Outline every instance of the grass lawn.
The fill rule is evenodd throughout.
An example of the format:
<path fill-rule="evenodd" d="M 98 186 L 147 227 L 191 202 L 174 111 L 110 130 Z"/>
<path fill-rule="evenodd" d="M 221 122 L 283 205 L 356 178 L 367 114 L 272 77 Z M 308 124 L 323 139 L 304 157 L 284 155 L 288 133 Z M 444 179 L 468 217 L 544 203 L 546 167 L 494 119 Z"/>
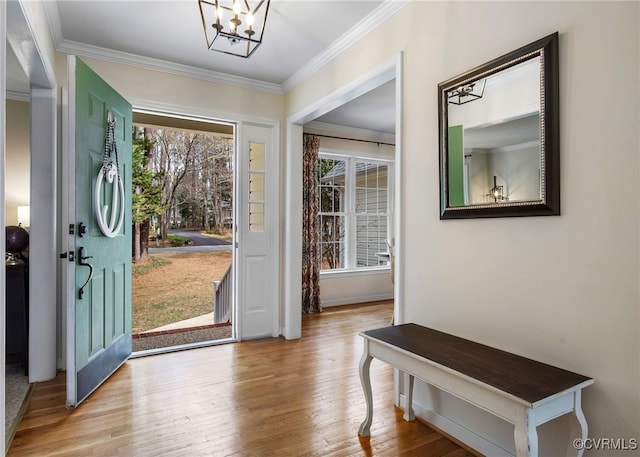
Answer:
<path fill-rule="evenodd" d="M 215 252 L 160 254 L 151 255 L 149 260 L 142 264 L 133 266 L 133 289 L 132 330 L 134 334 L 142 332 L 171 323 L 213 312 L 213 281 L 220 280 L 231 262 L 231 251 Z"/>

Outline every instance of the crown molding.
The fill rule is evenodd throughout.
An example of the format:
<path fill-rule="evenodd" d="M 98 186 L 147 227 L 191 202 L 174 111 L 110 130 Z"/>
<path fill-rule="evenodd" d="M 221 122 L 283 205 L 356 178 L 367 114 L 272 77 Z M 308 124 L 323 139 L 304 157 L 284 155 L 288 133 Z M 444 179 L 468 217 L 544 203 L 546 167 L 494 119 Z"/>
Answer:
<path fill-rule="evenodd" d="M 497 148 L 492 150 L 494 152 L 512 152 L 524 149 L 531 148 L 535 148 L 533 147 L 540 148 L 540 140 L 534 140 L 532 141 L 526 142 Z"/>
<path fill-rule="evenodd" d="M 6 93 L 6 99 L 9 100 L 17 101 L 22 102 L 30 102 L 30 94 L 28 93 L 19 92 L 15 91 L 7 90 Z"/>
<path fill-rule="evenodd" d="M 84 44 L 64 39 L 62 34 L 61 21 L 56 1 L 44 1 L 45 12 L 51 33 L 56 49 L 60 52 L 77 55 L 83 57 L 94 58 L 168 73 L 183 76 L 255 90 L 283 95 L 281 85 L 227 74 L 161 60 Z"/>
<path fill-rule="evenodd" d="M 286 93 L 311 76 L 329 62 L 340 54 L 367 33 L 387 20 L 414 0 L 385 0 L 382 4 L 347 32 L 335 41 L 327 48 L 312 59 L 304 66 L 282 83 L 282 92 Z"/>
<path fill-rule="evenodd" d="M 57 48 L 60 52 L 124 64 L 157 71 L 230 85 L 255 90 L 279 94 L 283 93 L 280 85 L 208 70 L 158 59 L 108 49 L 67 40 L 63 40 Z"/>
<path fill-rule="evenodd" d="M 43 1 L 43 6 L 49 29 L 54 44 L 57 49 L 63 40 L 63 36 L 62 32 L 61 21 L 58 10 L 56 1 Z"/>

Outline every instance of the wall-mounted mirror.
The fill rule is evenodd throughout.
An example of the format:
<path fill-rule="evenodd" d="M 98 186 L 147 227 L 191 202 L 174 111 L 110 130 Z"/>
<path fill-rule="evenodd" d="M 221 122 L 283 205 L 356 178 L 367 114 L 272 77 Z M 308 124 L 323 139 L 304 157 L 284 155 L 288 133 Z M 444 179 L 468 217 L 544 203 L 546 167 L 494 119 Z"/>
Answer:
<path fill-rule="evenodd" d="M 555 33 L 439 84 L 440 198 L 440 219 L 519 216 L 560 215 L 559 178 L 559 127 L 558 34 Z"/>

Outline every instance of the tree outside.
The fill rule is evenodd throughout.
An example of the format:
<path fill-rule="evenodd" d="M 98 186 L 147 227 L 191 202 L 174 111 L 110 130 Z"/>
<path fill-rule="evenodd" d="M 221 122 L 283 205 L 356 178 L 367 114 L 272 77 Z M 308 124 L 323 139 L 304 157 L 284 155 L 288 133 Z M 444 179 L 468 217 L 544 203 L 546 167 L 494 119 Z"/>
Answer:
<path fill-rule="evenodd" d="M 319 185 L 319 218 L 318 225 L 320 233 L 321 269 L 336 269 L 342 267 L 345 248 L 344 237 L 345 226 L 344 222 L 345 188 L 345 161 L 331 158 L 319 158 L 317 166 L 317 178 Z"/>
<path fill-rule="evenodd" d="M 134 125 L 133 199 L 134 245 L 133 259 L 136 264 L 148 258 L 148 239 L 168 240 L 168 228 L 187 227 L 201 228 L 205 231 L 222 235 L 230 231 L 232 223 L 233 187 L 233 138 L 229 135 L 148 127 L 141 125 Z"/>
<path fill-rule="evenodd" d="M 160 326 L 212 313 L 214 305 L 213 283 L 223 278 L 231 262 L 231 251 L 164 254 L 159 249 L 149 256 L 149 240 L 162 247 L 176 236 L 168 231 L 173 228 L 188 228 L 208 233 L 219 238 L 227 239 L 232 233 L 233 181 L 233 135 L 134 125 L 133 133 L 132 200 L 134 284 L 133 297 L 133 323 L 134 333 L 144 332 Z"/>

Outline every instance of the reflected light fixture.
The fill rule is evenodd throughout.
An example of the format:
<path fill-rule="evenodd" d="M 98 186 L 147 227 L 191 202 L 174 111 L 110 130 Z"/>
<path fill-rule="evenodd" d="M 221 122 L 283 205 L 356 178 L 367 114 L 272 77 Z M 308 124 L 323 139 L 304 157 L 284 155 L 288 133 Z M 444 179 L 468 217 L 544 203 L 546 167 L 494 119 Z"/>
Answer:
<path fill-rule="evenodd" d="M 460 105 L 479 99 L 483 97 L 486 82 L 486 78 L 481 80 L 472 82 L 458 87 L 452 90 L 448 94 L 449 103 Z"/>
<path fill-rule="evenodd" d="M 499 202 L 507 200 L 503 193 L 504 190 L 504 186 L 500 185 L 499 187 L 497 184 L 497 179 L 495 175 L 493 177 L 493 186 L 490 190 L 489 195 L 488 193 L 486 197 L 493 198 L 494 202 Z"/>
<path fill-rule="evenodd" d="M 207 46 L 209 50 L 220 52 L 245 58 L 249 58 L 261 44 L 266 23 L 270 0 L 198 0 Z"/>

